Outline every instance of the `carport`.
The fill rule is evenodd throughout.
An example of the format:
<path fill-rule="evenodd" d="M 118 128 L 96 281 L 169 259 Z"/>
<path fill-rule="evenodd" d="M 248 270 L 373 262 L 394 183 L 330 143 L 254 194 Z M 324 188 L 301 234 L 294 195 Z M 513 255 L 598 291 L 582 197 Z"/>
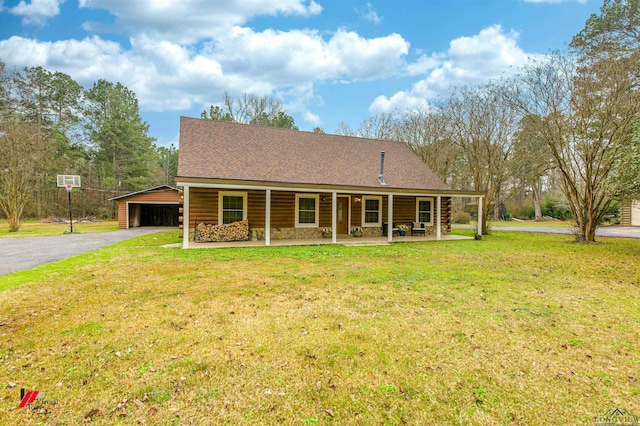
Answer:
<path fill-rule="evenodd" d="M 181 198 L 178 189 L 167 185 L 159 186 L 128 194 L 109 199 L 118 202 L 118 220 L 120 228 L 125 229 L 133 227 L 148 226 L 159 226 L 178 227 L 179 208 L 181 203 Z"/>

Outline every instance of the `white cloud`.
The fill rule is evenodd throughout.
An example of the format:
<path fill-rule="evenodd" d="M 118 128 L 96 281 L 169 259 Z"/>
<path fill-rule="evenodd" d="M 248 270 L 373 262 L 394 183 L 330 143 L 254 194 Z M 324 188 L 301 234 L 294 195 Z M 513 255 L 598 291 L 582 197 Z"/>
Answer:
<path fill-rule="evenodd" d="M 33 0 L 29 3 L 24 0 L 20 0 L 20 2 L 15 6 L 9 9 L 9 13 L 19 16 L 23 16 L 22 23 L 26 25 L 33 24 L 39 25 L 43 24 L 46 19 L 56 16 L 60 13 L 59 5 L 66 0 Z M 0 10 L 2 10 L 2 2 L 0 2 Z"/>
<path fill-rule="evenodd" d="M 378 15 L 376 10 L 371 3 L 367 3 L 365 10 L 356 9 L 356 11 L 361 18 L 367 21 L 371 22 L 375 24 L 379 24 L 382 20 Z"/>
<path fill-rule="evenodd" d="M 402 57 L 407 53 L 409 45 L 401 36 L 394 34 L 389 36 L 371 39 L 362 38 L 356 33 L 339 30 L 326 42 L 317 31 L 304 31 L 296 30 L 285 32 L 270 30 L 255 32 L 248 28 L 236 27 L 207 47 L 210 54 L 219 59 L 226 72 L 235 73 L 265 79 L 276 85 L 290 86 L 304 84 L 308 82 L 344 78 L 351 80 L 382 78 L 396 72 L 402 66 Z"/>
<path fill-rule="evenodd" d="M 443 59 L 447 56 L 443 54 L 438 54 L 434 53 L 434 54 L 427 56 L 428 55 L 423 55 L 415 62 L 407 65 L 406 72 L 411 76 L 424 74 L 429 71 L 437 67 L 442 64 Z"/>
<path fill-rule="evenodd" d="M 446 52 L 427 56 L 421 56 L 417 62 L 407 66 L 407 75 L 426 74 L 423 79 L 413 84 L 410 90 L 398 92 L 390 97 L 380 96 L 374 100 L 369 109 L 373 113 L 392 112 L 396 110 L 403 110 L 424 104 L 427 100 L 446 95 L 451 86 L 467 84 L 478 84 L 511 73 L 524 64 L 531 55 L 527 55 L 517 44 L 519 34 L 513 31 L 505 33 L 500 25 L 493 25 L 470 37 L 460 37 L 450 42 L 449 48 Z"/>
<path fill-rule="evenodd" d="M 93 8 L 104 9 L 115 16 L 115 23 L 110 25 L 96 22 L 87 22 L 82 27 L 89 31 L 118 31 L 134 35 L 145 34 L 154 38 L 159 38 L 185 44 L 195 43 L 200 40 L 213 39 L 233 27 L 244 24 L 256 16 L 267 15 L 293 15 L 310 16 L 319 14 L 322 10 L 321 6 L 313 0 L 274 0 L 270 1 L 258 0 L 230 1 L 190 0 L 80 0 L 79 4 L 81 8 Z"/>
<path fill-rule="evenodd" d="M 400 65 L 403 57 L 408 53 L 409 44 L 400 34 L 392 34 L 388 36 L 372 39 L 366 39 L 353 32 L 338 31 L 329 42 L 328 46 L 329 50 L 339 60 L 344 74 L 354 79 L 365 79 L 380 78 L 395 73 Z"/>
<path fill-rule="evenodd" d="M 316 31 L 299 31 L 281 32 L 270 30 L 258 32 L 245 28 L 235 27 L 225 35 L 199 49 L 142 35 L 129 38 L 131 49 L 124 49 L 117 43 L 95 36 L 79 40 L 68 40 L 45 42 L 15 36 L 0 42 L 0 58 L 6 58 L 7 65 L 24 66 L 41 66 L 67 73 L 83 85 L 88 87 L 99 78 L 121 82 L 136 93 L 142 109 L 146 111 L 180 110 L 210 104 L 220 99 L 223 92 L 235 93 L 271 94 L 280 89 L 291 112 L 300 112 L 317 124 L 318 118 L 309 112 L 309 106 L 323 103 L 313 92 L 314 84 L 323 81 L 368 79 L 381 78 L 397 72 L 403 66 L 402 57 L 407 53 L 408 43 L 398 35 L 369 39 L 362 38 L 357 34 L 340 30 L 326 40 Z"/>
<path fill-rule="evenodd" d="M 304 85 L 296 86 L 284 92 L 277 93 L 277 96 L 281 99 L 286 99 L 287 101 L 285 107 L 288 113 L 299 113 L 303 117 L 304 121 L 313 125 L 317 126 L 321 124 L 321 120 L 319 116 L 312 113 L 309 109 L 310 106 L 323 104 L 323 100 L 319 96 L 315 95 L 313 83 L 309 83 Z"/>

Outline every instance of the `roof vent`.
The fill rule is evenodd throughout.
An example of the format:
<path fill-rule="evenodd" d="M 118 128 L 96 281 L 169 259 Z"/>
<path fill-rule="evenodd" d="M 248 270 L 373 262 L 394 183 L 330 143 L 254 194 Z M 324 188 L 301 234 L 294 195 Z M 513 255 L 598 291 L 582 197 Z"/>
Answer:
<path fill-rule="evenodd" d="M 384 174 L 383 176 L 384 169 L 384 165 L 385 151 L 381 151 L 380 156 L 380 170 L 378 178 L 380 184 L 383 185 L 387 185 L 384 180 Z"/>

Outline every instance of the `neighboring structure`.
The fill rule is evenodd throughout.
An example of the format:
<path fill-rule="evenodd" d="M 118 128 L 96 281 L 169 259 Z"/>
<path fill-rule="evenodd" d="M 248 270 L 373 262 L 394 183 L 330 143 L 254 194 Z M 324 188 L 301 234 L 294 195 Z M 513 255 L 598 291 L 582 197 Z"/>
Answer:
<path fill-rule="evenodd" d="M 620 206 L 620 226 L 640 226 L 640 200 L 633 201 L 629 200 L 623 201 Z"/>
<path fill-rule="evenodd" d="M 435 235 L 439 239 L 451 229 L 451 196 L 476 197 L 481 210 L 483 193 L 467 191 L 452 191 L 404 143 L 281 129 L 182 117 L 180 124 L 180 141 L 177 185 L 184 188 L 183 247 L 190 247 L 196 223 L 219 225 L 248 220 L 249 239 L 262 240 L 269 246 L 272 239 L 320 238 L 324 228 L 330 228 L 332 242 L 336 244 L 338 236 L 349 236 L 355 226 L 361 228 L 365 237 L 386 235 L 391 242 L 395 232 L 386 232 L 389 225 L 423 223 L 426 234 Z"/>
<path fill-rule="evenodd" d="M 173 226 L 178 227 L 179 213 L 179 209 L 182 202 L 178 189 L 167 185 L 163 185 L 116 197 L 109 199 L 118 202 L 118 216 L 119 228 L 126 229 L 131 227 L 148 226 Z"/>

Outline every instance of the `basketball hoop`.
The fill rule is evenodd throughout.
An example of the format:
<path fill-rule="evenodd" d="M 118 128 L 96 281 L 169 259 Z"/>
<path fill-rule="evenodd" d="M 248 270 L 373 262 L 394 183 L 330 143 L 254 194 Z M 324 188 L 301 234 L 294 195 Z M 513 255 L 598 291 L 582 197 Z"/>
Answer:
<path fill-rule="evenodd" d="M 71 194 L 74 187 L 81 188 L 81 179 L 79 175 L 56 175 L 56 182 L 58 187 L 63 187 L 66 189 L 68 196 L 69 216 L 70 226 L 70 233 L 73 233 L 73 221 L 71 199 Z"/>

